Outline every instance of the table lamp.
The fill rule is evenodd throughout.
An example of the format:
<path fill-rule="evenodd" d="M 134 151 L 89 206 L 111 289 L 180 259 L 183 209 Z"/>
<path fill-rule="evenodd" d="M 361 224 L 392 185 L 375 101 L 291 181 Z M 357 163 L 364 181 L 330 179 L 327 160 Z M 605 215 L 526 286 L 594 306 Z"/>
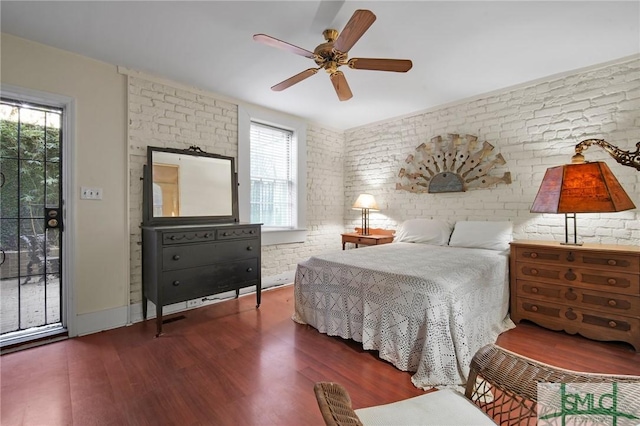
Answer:
<path fill-rule="evenodd" d="M 369 214 L 370 210 L 377 211 L 379 210 L 378 206 L 373 196 L 373 195 L 364 193 L 359 195 L 357 199 L 352 208 L 357 210 L 358 209 L 362 209 L 361 228 L 362 235 L 369 235 Z"/>
<path fill-rule="evenodd" d="M 623 151 L 602 140 L 584 140 L 575 147 L 576 153 L 572 158 L 572 163 L 547 169 L 531 209 L 531 213 L 565 213 L 565 242 L 560 244 L 575 245 L 583 245 L 577 242 L 576 228 L 576 213 L 595 213 L 616 212 L 634 209 L 635 205 L 624 190 L 607 165 L 602 161 L 586 163 L 581 151 L 593 143 L 602 147 L 620 163 L 626 165 L 640 169 L 639 155 Z M 573 220 L 573 242 L 569 242 L 568 220 Z M 640 148 L 640 142 L 636 145 Z"/>

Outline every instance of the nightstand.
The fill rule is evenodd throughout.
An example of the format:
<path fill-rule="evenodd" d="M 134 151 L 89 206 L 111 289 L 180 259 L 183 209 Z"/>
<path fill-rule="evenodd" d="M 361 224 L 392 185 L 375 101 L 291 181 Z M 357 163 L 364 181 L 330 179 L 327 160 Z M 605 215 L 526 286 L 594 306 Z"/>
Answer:
<path fill-rule="evenodd" d="M 393 242 L 395 230 L 386 230 L 378 228 L 370 229 L 370 235 L 362 235 L 360 228 L 356 228 L 356 233 L 349 233 L 341 234 L 342 240 L 342 250 L 345 250 L 346 243 L 351 243 L 355 244 L 356 248 L 360 245 L 379 245 Z"/>
<path fill-rule="evenodd" d="M 623 341 L 629 343 L 640 353 L 640 247 L 631 246 L 588 244 L 580 246 L 562 245 L 557 242 L 533 241 L 516 241 L 511 243 L 510 263 L 511 277 L 511 317 L 515 324 L 525 319 L 552 330 L 563 330 L 571 334 L 579 334 L 591 339 L 605 341 Z"/>

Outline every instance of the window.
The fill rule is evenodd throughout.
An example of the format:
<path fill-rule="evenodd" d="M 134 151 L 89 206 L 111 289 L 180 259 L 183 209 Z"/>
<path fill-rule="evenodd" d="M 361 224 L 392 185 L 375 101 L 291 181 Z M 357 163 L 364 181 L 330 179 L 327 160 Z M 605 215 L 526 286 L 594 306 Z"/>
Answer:
<path fill-rule="evenodd" d="M 263 223 L 263 228 L 278 228 L 293 229 L 295 225 L 295 206 L 296 202 L 295 185 L 295 162 L 291 159 L 296 158 L 294 150 L 292 131 L 255 122 L 251 122 L 250 137 L 250 207 L 251 223 Z"/>
<path fill-rule="evenodd" d="M 262 245 L 304 242 L 306 237 L 306 123 L 299 119 L 288 115 L 250 105 L 238 105 L 238 156 L 239 214 L 241 222 L 262 223 Z"/>

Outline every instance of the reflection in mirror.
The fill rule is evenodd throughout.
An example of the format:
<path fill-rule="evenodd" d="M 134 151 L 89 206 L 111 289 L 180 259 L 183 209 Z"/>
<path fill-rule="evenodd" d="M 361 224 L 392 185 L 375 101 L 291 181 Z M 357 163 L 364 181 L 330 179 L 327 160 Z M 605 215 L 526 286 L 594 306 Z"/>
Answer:
<path fill-rule="evenodd" d="M 153 151 L 152 156 L 152 211 L 153 217 L 185 217 L 208 216 L 233 216 L 233 177 L 232 162 L 227 158 L 182 154 L 173 152 Z"/>

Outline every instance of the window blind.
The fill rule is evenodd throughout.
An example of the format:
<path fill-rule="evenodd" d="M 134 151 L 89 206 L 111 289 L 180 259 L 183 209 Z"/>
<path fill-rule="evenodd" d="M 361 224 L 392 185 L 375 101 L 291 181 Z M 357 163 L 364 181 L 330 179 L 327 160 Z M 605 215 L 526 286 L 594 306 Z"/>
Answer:
<path fill-rule="evenodd" d="M 295 206 L 294 183 L 292 156 L 293 132 L 288 130 L 267 125 L 260 123 L 252 122 L 250 133 L 250 170 L 251 194 L 250 198 L 251 216 L 251 221 L 255 223 L 263 223 L 264 227 L 294 228 L 293 213 Z"/>

